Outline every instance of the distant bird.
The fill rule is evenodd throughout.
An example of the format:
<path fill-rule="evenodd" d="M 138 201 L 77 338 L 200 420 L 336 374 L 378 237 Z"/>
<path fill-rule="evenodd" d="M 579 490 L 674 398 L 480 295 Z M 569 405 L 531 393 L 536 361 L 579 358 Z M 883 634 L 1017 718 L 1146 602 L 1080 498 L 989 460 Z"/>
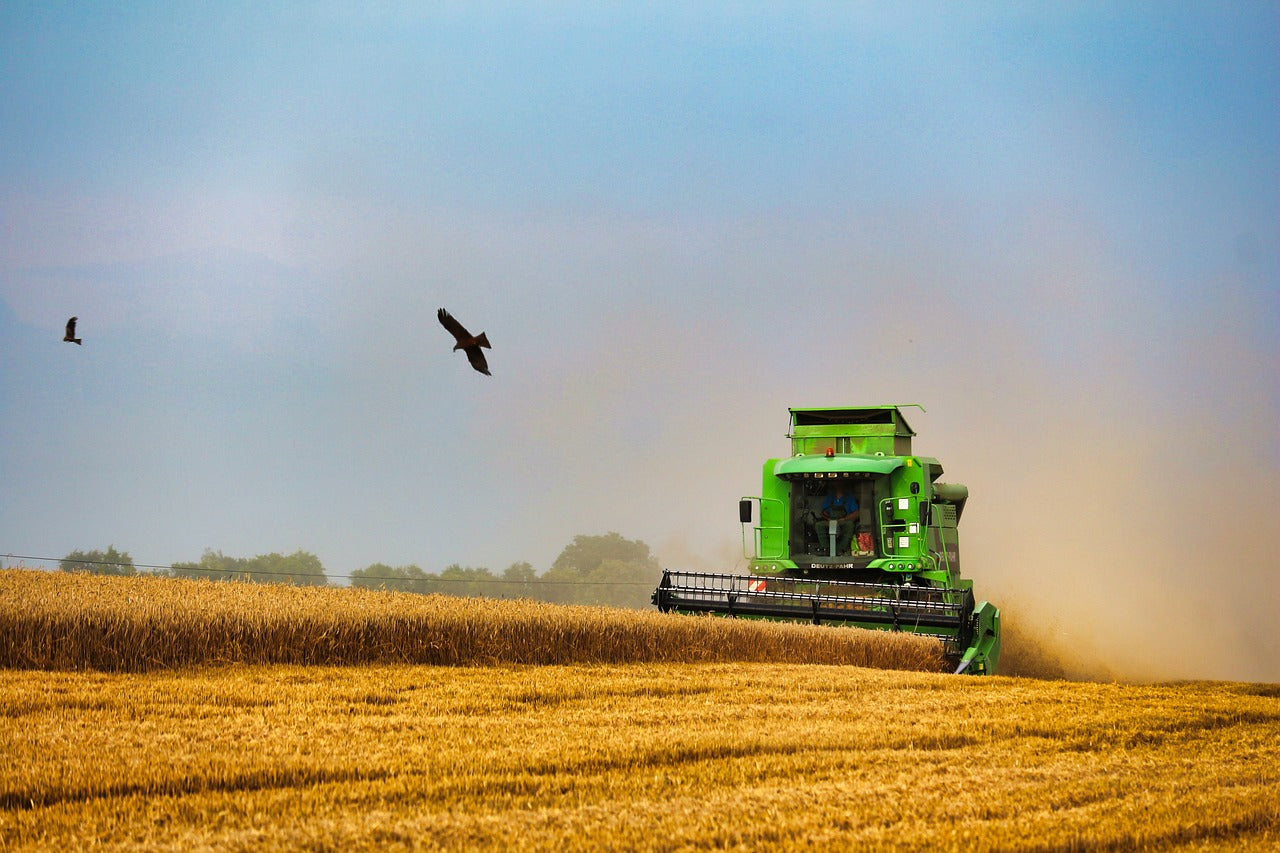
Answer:
<path fill-rule="evenodd" d="M 490 375 L 486 360 L 481 348 L 491 348 L 485 332 L 474 337 L 455 319 L 442 307 L 437 314 L 440 323 L 457 339 L 453 350 L 463 349 L 472 367 L 477 371 L 486 375 Z"/>
<path fill-rule="evenodd" d="M 71 342 L 82 346 L 82 339 L 75 337 L 75 332 L 77 317 L 73 316 L 67 321 L 65 329 L 64 342 Z"/>

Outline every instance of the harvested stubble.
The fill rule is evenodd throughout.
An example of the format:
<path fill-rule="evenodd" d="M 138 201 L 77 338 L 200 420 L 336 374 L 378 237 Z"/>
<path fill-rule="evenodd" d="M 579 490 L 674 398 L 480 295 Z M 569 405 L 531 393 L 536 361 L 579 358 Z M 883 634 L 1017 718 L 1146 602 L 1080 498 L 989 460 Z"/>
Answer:
<path fill-rule="evenodd" d="M 354 667 L 230 666 L 143 673 L 0 671 L 0 850 L 157 849 L 276 850 L 1018 850 L 1277 850 L 1280 834 L 1280 685 L 1194 684 L 1137 686 L 954 676 L 840 666 L 660 663 L 615 665 L 456 667 L 377 665 Z"/>
<path fill-rule="evenodd" d="M 0 571 L 0 666 L 11 668 L 127 672 L 227 663 L 330 665 L 393 663 L 452 665 L 677 662 L 752 662 L 840 664 L 887 669 L 938 671 L 945 667 L 938 642 L 906 634 L 711 618 L 697 618 L 597 607 L 560 606 L 540 602 L 450 598 L 364 590 L 185 580 L 142 576 L 126 578 L 20 570 Z"/>

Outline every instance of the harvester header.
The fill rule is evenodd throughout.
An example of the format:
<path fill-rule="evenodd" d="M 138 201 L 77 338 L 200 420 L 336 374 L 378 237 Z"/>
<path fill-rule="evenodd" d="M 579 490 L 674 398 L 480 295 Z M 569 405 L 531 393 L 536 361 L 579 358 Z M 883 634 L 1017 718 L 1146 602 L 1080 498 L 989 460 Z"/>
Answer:
<path fill-rule="evenodd" d="M 765 461 L 760 494 L 741 499 L 739 511 L 750 575 L 742 576 L 667 571 L 653 598 L 660 610 L 802 621 L 927 634 L 943 642 L 958 672 L 993 673 L 1000 653 L 999 610 L 988 602 L 975 602 L 971 580 L 961 576 L 958 523 L 969 494 L 966 486 L 939 481 L 944 469 L 937 459 L 913 454 L 914 434 L 899 405 L 866 407 L 790 408 L 791 456 Z"/>

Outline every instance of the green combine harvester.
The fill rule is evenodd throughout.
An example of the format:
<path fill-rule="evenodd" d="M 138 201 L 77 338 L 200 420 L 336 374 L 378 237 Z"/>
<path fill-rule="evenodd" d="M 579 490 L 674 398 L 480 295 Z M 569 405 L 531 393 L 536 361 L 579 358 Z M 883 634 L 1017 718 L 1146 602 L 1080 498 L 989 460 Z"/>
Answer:
<path fill-rule="evenodd" d="M 969 492 L 965 486 L 938 482 L 944 470 L 937 459 L 912 454 L 912 431 L 898 405 L 860 408 L 790 408 L 792 456 L 765 461 L 761 494 L 741 499 L 740 510 L 750 574 L 743 576 L 666 570 L 652 600 L 661 611 L 795 621 L 917 633 L 942 640 L 957 673 L 994 674 L 1000 654 L 1000 612 L 990 602 L 975 602 L 971 580 L 960 577 L 958 525 Z M 746 525 L 752 524 L 754 504 L 760 509 L 751 548 L 747 548 Z"/>

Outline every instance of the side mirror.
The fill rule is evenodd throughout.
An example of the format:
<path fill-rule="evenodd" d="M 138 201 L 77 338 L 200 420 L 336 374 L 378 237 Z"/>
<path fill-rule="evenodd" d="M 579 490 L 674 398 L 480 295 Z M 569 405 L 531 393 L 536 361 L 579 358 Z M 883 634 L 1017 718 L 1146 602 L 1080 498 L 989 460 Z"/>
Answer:
<path fill-rule="evenodd" d="M 741 499 L 739 505 L 739 515 L 741 523 L 750 523 L 752 520 L 752 502 L 748 499 Z"/>

